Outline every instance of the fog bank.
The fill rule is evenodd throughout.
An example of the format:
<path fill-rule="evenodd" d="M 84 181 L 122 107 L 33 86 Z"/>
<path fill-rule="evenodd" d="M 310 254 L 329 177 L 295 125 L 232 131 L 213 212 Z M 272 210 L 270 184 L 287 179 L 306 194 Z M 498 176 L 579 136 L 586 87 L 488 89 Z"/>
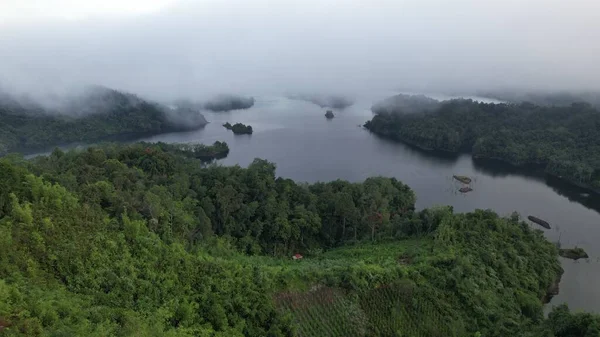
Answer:
<path fill-rule="evenodd" d="M 95 84 L 128 91 L 157 100 L 188 98 L 202 100 L 221 93 L 247 95 L 276 94 L 303 92 L 352 95 L 360 92 L 391 89 L 419 92 L 470 92 L 501 89 L 546 90 L 600 90 L 600 43 L 599 2 L 584 0 L 492 0 L 488 1 L 466 0 L 448 1 L 442 0 L 304 1 L 228 0 L 224 1 L 176 1 L 159 10 L 143 14 L 89 17 L 72 20 L 51 17 L 27 21 L 12 20 L 0 24 L 0 81 L 3 87 L 15 91 L 65 93 L 84 85 Z"/>

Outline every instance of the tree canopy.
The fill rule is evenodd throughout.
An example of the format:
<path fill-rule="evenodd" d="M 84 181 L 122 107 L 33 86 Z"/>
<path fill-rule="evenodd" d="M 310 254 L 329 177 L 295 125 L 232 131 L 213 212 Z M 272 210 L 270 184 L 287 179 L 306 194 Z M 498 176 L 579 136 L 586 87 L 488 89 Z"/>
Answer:
<path fill-rule="evenodd" d="M 358 184 L 340 180 L 306 185 L 276 176 L 274 164 L 258 158 L 246 168 L 209 165 L 197 158 L 198 146 L 139 143 L 128 145 L 107 144 L 66 152 L 57 149 L 49 155 L 27 161 L 17 156 L 0 158 L 0 334 L 8 336 L 461 336 L 591 336 L 598 331 L 598 317 L 587 314 L 573 314 L 562 306 L 544 320 L 541 300 L 561 273 L 556 246 L 544 239 L 542 231 L 532 229 L 515 215 L 504 219 L 488 209 L 456 215 L 449 206 L 415 211 L 415 196 L 408 186 L 393 178 L 372 177 Z M 304 254 L 302 261 L 292 261 L 291 254 Z"/>

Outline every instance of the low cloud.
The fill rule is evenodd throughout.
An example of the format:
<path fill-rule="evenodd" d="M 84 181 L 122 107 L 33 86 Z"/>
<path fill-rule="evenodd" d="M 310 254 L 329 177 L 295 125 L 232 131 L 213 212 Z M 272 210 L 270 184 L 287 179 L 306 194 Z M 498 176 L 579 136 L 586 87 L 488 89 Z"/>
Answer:
<path fill-rule="evenodd" d="M 66 93 L 86 85 L 95 84 L 133 92 L 152 99 L 165 100 L 184 98 L 203 100 L 222 93 L 247 95 L 278 94 L 298 92 L 348 94 L 387 89 L 418 91 L 469 92 L 511 88 L 527 90 L 599 90 L 600 23 L 597 19 L 600 3 L 586 0 L 563 1 L 557 0 L 497 0 L 483 1 L 469 0 L 445 1 L 439 0 L 305 1 L 229 0 L 223 1 L 179 2 L 151 14 L 78 20 L 51 19 L 34 22 L 10 22 L 0 26 L 0 84 L 13 91 Z"/>

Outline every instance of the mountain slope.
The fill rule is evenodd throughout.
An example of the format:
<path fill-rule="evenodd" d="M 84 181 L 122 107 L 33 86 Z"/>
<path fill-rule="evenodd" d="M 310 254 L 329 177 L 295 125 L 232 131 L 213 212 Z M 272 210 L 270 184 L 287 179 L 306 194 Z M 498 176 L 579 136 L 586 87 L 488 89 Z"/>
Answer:
<path fill-rule="evenodd" d="M 7 94 L 0 95 L 0 155 L 10 152 L 32 152 L 46 150 L 58 145 L 80 142 L 94 142 L 102 140 L 124 138 L 133 138 L 166 132 L 194 129 L 205 125 L 206 121 L 198 111 L 190 111 L 171 110 L 158 104 L 146 101 L 134 95 L 100 87 L 96 87 L 86 91 L 83 95 L 55 102 L 48 107 L 37 104 L 32 100 L 17 98 Z"/>

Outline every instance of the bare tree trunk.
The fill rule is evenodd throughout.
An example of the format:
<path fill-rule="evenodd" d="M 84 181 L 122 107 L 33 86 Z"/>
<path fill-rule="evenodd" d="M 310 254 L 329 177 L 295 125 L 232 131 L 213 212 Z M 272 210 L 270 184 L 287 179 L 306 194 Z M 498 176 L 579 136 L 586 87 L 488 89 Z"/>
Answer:
<path fill-rule="evenodd" d="M 375 224 L 373 223 L 371 226 L 371 233 L 372 241 L 374 241 L 375 228 Z"/>

